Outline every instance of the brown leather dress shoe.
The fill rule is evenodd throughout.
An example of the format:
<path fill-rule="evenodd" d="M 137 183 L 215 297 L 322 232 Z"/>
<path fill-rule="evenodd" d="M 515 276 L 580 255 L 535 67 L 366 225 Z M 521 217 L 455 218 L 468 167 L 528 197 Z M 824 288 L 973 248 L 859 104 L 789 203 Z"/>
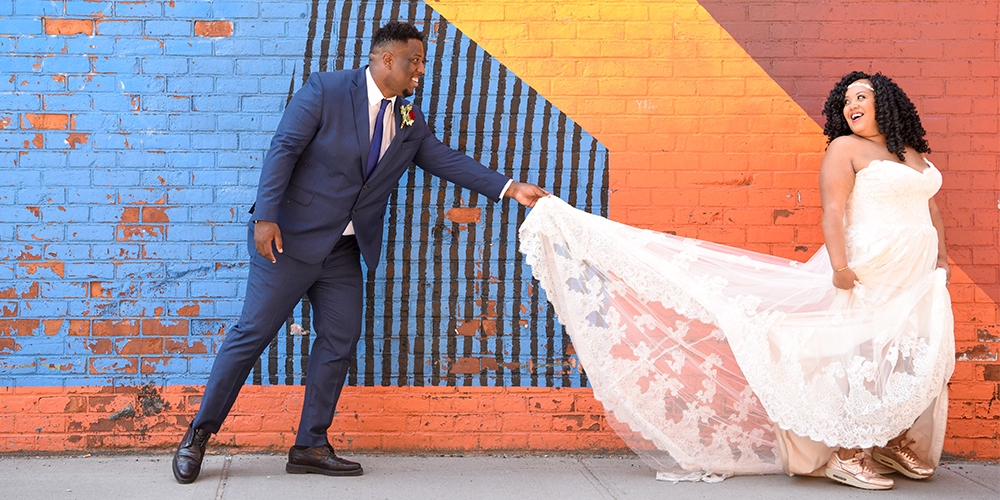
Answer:
<path fill-rule="evenodd" d="M 175 454 L 172 465 L 172 469 L 176 480 L 182 484 L 188 484 L 193 482 L 199 475 L 207 443 L 212 433 L 202 429 L 194 429 L 189 427 L 182 440 Z"/>
<path fill-rule="evenodd" d="M 363 474 L 363 470 L 360 464 L 352 461 L 346 460 L 336 456 L 333 447 L 329 445 L 314 447 L 293 446 L 289 451 L 288 461 L 286 465 L 286 472 L 294 474 L 316 473 L 331 476 L 359 476 Z"/>

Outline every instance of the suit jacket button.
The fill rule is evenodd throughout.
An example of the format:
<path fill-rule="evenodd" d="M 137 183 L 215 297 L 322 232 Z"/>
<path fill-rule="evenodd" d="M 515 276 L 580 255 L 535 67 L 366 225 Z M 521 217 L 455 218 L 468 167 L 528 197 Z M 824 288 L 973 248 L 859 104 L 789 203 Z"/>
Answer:
<path fill-rule="evenodd" d="M 353 210 L 351 211 L 352 215 L 357 213 L 357 211 L 355 210 Z"/>
<path fill-rule="evenodd" d="M 369 189 L 368 188 L 367 184 L 365 185 L 364 185 L 362 189 L 365 190 Z"/>

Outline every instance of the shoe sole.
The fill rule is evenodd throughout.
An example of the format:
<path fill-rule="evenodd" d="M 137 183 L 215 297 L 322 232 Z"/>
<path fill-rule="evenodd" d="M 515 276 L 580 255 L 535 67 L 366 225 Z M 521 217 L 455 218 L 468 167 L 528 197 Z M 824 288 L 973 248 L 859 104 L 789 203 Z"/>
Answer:
<path fill-rule="evenodd" d="M 924 476 L 909 471 L 899 463 L 884 455 L 873 453 L 872 456 L 875 461 L 898 472 L 911 479 L 919 480 L 927 478 L 934 474 Z"/>
<path fill-rule="evenodd" d="M 335 471 L 312 466 L 298 465 L 286 463 L 286 472 L 292 474 L 302 474 L 313 473 L 331 476 L 336 476 L 340 477 L 345 476 L 359 476 L 363 475 L 363 469 L 360 467 L 356 469 L 341 471 Z"/>
<path fill-rule="evenodd" d="M 837 482 L 861 489 L 870 490 L 885 490 L 892 489 L 893 485 L 885 486 L 875 485 L 862 482 L 851 476 L 827 469 L 825 472 L 825 476 Z"/>

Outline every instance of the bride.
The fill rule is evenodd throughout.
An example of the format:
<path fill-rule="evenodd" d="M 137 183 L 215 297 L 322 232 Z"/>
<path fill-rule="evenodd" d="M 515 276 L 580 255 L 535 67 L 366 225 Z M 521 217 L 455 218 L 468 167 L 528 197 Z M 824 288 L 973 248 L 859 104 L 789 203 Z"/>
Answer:
<path fill-rule="evenodd" d="M 829 146 L 819 171 L 825 246 L 804 263 L 697 240 L 633 228 L 579 211 L 556 198 L 541 199 L 520 228 L 521 249 L 566 329 L 593 388 L 619 434 L 667 480 L 720 480 L 734 474 L 785 473 L 824 476 L 861 489 L 889 489 L 894 481 L 883 475 L 895 471 L 915 480 L 930 477 L 941 456 L 947 412 L 947 384 L 954 366 L 954 341 L 942 218 L 933 197 L 941 184 L 941 173 L 921 155 L 930 152 L 916 110 L 903 91 L 888 77 L 855 72 L 844 77 L 831 92 L 824 110 Z"/>

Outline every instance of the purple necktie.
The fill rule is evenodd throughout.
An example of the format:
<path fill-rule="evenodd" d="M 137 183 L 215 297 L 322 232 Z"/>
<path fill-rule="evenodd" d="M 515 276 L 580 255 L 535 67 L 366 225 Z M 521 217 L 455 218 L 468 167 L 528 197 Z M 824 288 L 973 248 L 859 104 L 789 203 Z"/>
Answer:
<path fill-rule="evenodd" d="M 378 162 L 381 150 L 381 145 L 384 128 L 383 124 L 385 111 L 390 101 L 387 99 L 383 99 L 379 111 L 375 120 L 374 132 L 371 141 L 371 145 L 367 160 L 365 173 L 367 178 L 370 176 Z"/>

